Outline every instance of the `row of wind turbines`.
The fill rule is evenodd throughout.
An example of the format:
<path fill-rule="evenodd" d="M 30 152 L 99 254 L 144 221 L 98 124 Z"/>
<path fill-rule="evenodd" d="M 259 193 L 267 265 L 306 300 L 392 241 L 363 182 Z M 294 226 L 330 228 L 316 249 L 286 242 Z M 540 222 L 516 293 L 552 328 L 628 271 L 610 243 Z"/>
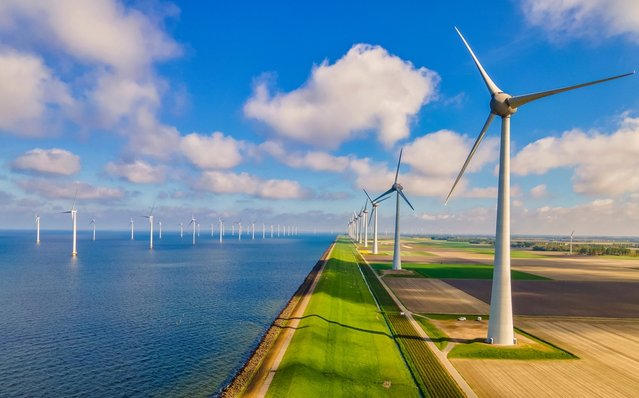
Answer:
<path fill-rule="evenodd" d="M 513 96 L 500 89 L 489 76 L 461 32 L 455 27 L 456 31 L 470 54 L 490 94 L 490 112 L 468 156 L 454 182 L 444 202 L 447 204 L 496 115 L 501 118 L 501 132 L 497 208 L 494 265 L 487 342 L 500 345 L 512 345 L 516 343 L 513 325 L 511 279 L 510 230 L 510 118 L 521 106 L 539 99 L 571 90 L 601 83 L 635 74 L 635 71 L 585 83 L 523 95 Z M 399 218 L 400 210 L 400 196 L 412 209 L 412 206 L 402 191 L 403 187 L 397 182 L 401 160 L 401 150 L 394 182 L 390 189 L 373 200 L 365 191 L 367 197 L 365 207 L 358 213 L 353 213 L 348 222 L 348 234 L 354 240 L 368 247 L 368 238 L 367 203 L 371 204 L 374 215 L 373 254 L 378 254 L 377 231 L 377 208 L 380 202 L 389 198 L 392 193 L 396 192 L 395 229 L 393 263 L 393 270 L 401 270 L 401 256 Z M 572 246 L 573 231 L 570 237 Z"/>
<path fill-rule="evenodd" d="M 290 225 L 270 224 L 270 231 L 269 238 L 289 237 L 298 235 L 298 227 Z M 71 209 L 60 213 L 71 214 L 72 224 L 72 256 L 77 256 L 77 217 L 76 200 L 74 199 Z M 255 221 L 251 222 L 251 227 L 243 232 L 242 227 L 242 220 L 232 222 L 231 236 L 235 236 L 235 228 L 236 224 L 238 228 L 237 238 L 241 241 L 243 233 L 250 236 L 251 240 L 255 240 Z M 147 215 L 141 217 L 148 219 L 149 227 L 149 248 L 153 250 L 154 244 L 154 230 L 155 222 L 153 213 L 155 206 L 153 206 Z M 193 213 L 187 227 L 192 227 L 192 244 L 196 245 L 196 237 L 200 237 L 200 224 Z M 219 226 L 218 230 L 219 242 L 222 243 L 224 238 L 225 233 L 224 222 L 222 218 L 218 218 Z M 35 218 L 36 232 L 36 244 L 40 244 L 40 216 L 36 214 Z M 130 232 L 130 239 L 135 241 L 135 223 L 132 217 L 129 222 Z M 92 240 L 96 241 L 96 221 L 93 217 L 89 224 L 92 228 Z M 262 239 L 267 239 L 267 234 L 266 223 L 262 223 Z M 162 221 L 157 222 L 159 229 L 158 238 L 162 240 Z M 180 238 L 184 238 L 184 223 L 179 223 L 180 231 Z M 214 224 L 211 224 L 211 237 L 215 236 Z"/>

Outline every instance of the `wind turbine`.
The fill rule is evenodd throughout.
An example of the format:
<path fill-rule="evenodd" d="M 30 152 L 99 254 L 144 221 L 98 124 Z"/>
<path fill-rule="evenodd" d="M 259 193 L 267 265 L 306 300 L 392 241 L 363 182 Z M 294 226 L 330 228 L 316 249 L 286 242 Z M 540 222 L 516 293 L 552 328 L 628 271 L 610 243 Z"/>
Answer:
<path fill-rule="evenodd" d="M 160 221 L 158 222 L 159 226 L 159 239 L 162 239 L 162 222 Z"/>
<path fill-rule="evenodd" d="M 273 238 L 273 224 L 270 224 L 270 238 Z"/>
<path fill-rule="evenodd" d="M 252 227 L 252 240 L 256 239 L 255 238 L 255 221 L 253 221 L 251 225 Z"/>
<path fill-rule="evenodd" d="M 232 236 L 236 235 L 235 234 L 235 223 L 232 223 Z"/>
<path fill-rule="evenodd" d="M 37 213 L 35 216 L 36 232 L 36 244 L 40 244 L 40 217 Z"/>
<path fill-rule="evenodd" d="M 131 237 L 131 240 L 134 240 L 134 221 L 132 217 L 130 220 Z"/>
<path fill-rule="evenodd" d="M 364 191 L 372 206 L 371 215 L 371 220 L 369 220 L 368 225 L 374 219 L 373 226 L 373 249 L 372 254 L 378 254 L 378 216 L 377 209 L 380 202 L 385 200 L 389 198 L 389 196 L 385 197 L 378 201 L 373 201 L 365 189 Z"/>
<path fill-rule="evenodd" d="M 198 221 L 196 225 L 197 229 L 197 237 L 201 236 L 200 235 L 200 224 Z"/>
<path fill-rule="evenodd" d="M 183 236 L 184 228 L 183 223 L 181 223 L 179 224 L 180 230 L 180 237 L 183 238 Z"/>
<path fill-rule="evenodd" d="M 77 211 L 75 207 L 76 200 L 77 196 L 77 190 L 76 192 L 72 206 L 71 210 L 63 212 L 61 213 L 70 213 L 71 215 L 73 227 L 72 238 L 73 236 L 72 249 L 72 256 L 77 256 Z"/>
<path fill-rule="evenodd" d="M 149 248 L 153 250 L 153 236 L 154 220 L 153 222 L 154 217 L 153 215 L 154 205 L 153 205 L 148 215 L 146 216 L 141 216 L 148 219 L 149 221 L 149 227 L 150 235 Z"/>
<path fill-rule="evenodd" d="M 238 228 L 238 240 L 241 240 L 242 234 L 242 227 L 241 220 L 237 222 Z"/>
<path fill-rule="evenodd" d="M 396 205 L 395 228 L 394 244 L 393 265 L 392 270 L 401 270 L 401 256 L 399 219 L 400 213 L 400 196 L 414 211 L 414 208 L 403 193 L 403 186 L 397 182 L 403 150 L 403 147 L 400 151 L 394 182 L 390 189 L 377 197 L 373 202 L 378 202 L 385 198 L 388 194 L 396 193 Z"/>
<path fill-rule="evenodd" d="M 368 209 L 367 211 L 368 197 L 365 202 L 365 205 L 362 212 L 363 217 L 364 235 L 363 233 L 364 239 L 364 247 L 367 248 L 368 246 L 368 221 L 367 223 L 368 217 Z"/>
<path fill-rule="evenodd" d="M 505 345 L 515 345 L 513 326 L 511 287 L 510 254 L 510 117 L 516 112 L 518 108 L 532 101 L 563 92 L 600 83 L 634 74 L 633 72 L 581 84 L 519 96 L 512 96 L 502 91 L 492 80 L 486 72 L 471 48 L 459 30 L 455 28 L 470 54 L 491 96 L 490 105 L 490 113 L 479 134 L 447 197 L 446 202 L 450 199 L 453 191 L 460 180 L 495 116 L 501 117 L 501 135 L 498 198 L 497 210 L 495 252 L 490 313 L 487 341 L 494 344 Z"/>
<path fill-rule="evenodd" d="M 573 253 L 573 240 L 574 230 L 573 230 L 570 235 L 570 255 L 574 254 Z"/>
<path fill-rule="evenodd" d="M 93 227 L 93 231 L 92 240 L 95 241 L 96 239 L 96 225 L 95 220 L 93 217 L 90 223 Z"/>
<path fill-rule="evenodd" d="M 188 226 L 192 225 L 192 244 L 195 245 L 196 239 L 196 235 L 197 221 L 192 213 L 192 218 L 189 223 Z"/>
<path fill-rule="evenodd" d="M 280 226 L 281 225 L 277 224 L 277 236 L 279 239 L 280 235 Z"/>
<path fill-rule="evenodd" d="M 211 237 L 214 237 L 214 225 L 215 224 L 211 223 Z"/>
<path fill-rule="evenodd" d="M 220 218 L 219 217 L 219 222 L 220 226 L 219 231 L 219 240 L 221 244 L 223 240 L 224 228 L 224 224 L 222 219 Z"/>

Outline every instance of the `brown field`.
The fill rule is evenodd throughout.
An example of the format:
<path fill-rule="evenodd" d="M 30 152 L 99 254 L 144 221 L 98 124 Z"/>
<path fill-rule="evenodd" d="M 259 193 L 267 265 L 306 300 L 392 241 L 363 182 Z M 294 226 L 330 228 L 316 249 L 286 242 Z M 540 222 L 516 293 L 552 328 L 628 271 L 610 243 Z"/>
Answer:
<path fill-rule="evenodd" d="M 480 397 L 625 397 L 637 396 L 639 387 L 639 320 L 546 319 L 522 318 L 515 321 L 518 326 L 579 356 L 578 360 L 531 361 L 456 359 L 450 360 Z"/>
<path fill-rule="evenodd" d="M 410 311 L 420 313 L 461 314 L 488 314 L 489 308 L 487 304 L 439 279 L 415 278 L 399 278 L 384 278 L 384 282 L 390 287 L 406 307 Z"/>

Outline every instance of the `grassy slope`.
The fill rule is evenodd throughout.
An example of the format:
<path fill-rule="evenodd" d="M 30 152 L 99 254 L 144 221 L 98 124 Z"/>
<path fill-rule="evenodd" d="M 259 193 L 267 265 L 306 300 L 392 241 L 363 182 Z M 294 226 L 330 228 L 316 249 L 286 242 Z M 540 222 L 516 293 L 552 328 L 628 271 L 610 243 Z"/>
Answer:
<path fill-rule="evenodd" d="M 401 265 L 404 269 L 413 270 L 421 275 L 431 278 L 446 279 L 492 279 L 493 267 L 489 265 L 473 264 L 414 264 L 410 263 Z M 547 280 L 548 278 L 515 270 L 511 270 L 511 276 L 513 280 Z M 391 263 L 376 263 L 371 265 L 377 270 L 391 269 Z"/>
<path fill-rule="evenodd" d="M 268 391 L 268 396 L 289 397 L 391 396 L 411 397 L 419 394 L 416 386 L 391 337 L 382 316 L 378 313 L 373 300 L 356 265 L 351 246 L 341 241 L 336 246 L 319 282 L 308 307 Z M 390 381 L 392 385 L 388 389 L 383 386 L 384 381 Z"/>

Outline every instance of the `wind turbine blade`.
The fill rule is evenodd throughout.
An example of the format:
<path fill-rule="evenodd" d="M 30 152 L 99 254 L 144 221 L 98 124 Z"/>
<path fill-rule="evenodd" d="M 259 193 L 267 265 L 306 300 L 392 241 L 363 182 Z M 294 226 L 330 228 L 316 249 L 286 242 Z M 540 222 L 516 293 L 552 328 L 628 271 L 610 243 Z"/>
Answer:
<path fill-rule="evenodd" d="M 636 72 L 632 70 L 632 72 L 619 75 L 585 83 L 551 90 L 529 94 L 519 96 L 515 96 L 507 99 L 508 104 L 512 107 L 515 108 L 519 107 L 527 103 L 534 101 L 538 99 L 579 88 L 597 84 L 616 79 L 632 75 Z"/>
<path fill-rule="evenodd" d="M 471 48 L 457 27 L 455 29 L 465 45 L 473 59 L 489 91 L 493 95 L 502 91 L 492 80 L 483 67 L 476 56 Z"/>
<path fill-rule="evenodd" d="M 374 201 L 375 204 L 379 204 L 381 202 L 386 200 L 390 198 L 390 196 L 385 196 L 387 197 L 384 197 L 378 200 Z"/>
<path fill-rule="evenodd" d="M 371 213 L 371 216 L 368 221 L 368 225 L 370 226 L 370 224 L 373 218 L 375 213 L 377 210 L 376 206 L 375 208 L 374 206 Z"/>
<path fill-rule="evenodd" d="M 464 173 L 467 167 L 475 153 L 483 138 L 488 128 L 493 120 L 495 116 L 493 113 L 490 113 L 482 129 L 471 150 L 464 164 L 453 185 L 446 199 L 445 203 L 446 205 L 451 196 L 456 186 L 460 180 Z"/>
<path fill-rule="evenodd" d="M 363 190 L 367 197 L 370 202 L 372 203 L 373 201 L 370 196 L 364 188 Z"/>
<path fill-rule="evenodd" d="M 395 191 L 395 188 L 393 187 L 391 188 L 382 194 L 380 195 L 375 199 L 374 198 L 374 202 L 378 202 L 382 200 L 379 199 Z"/>
<path fill-rule="evenodd" d="M 400 151 L 400 153 L 397 166 L 395 178 L 394 183 L 397 183 L 399 170 L 402 156 L 403 150 L 403 146 Z"/>
<path fill-rule="evenodd" d="M 412 210 L 416 210 L 414 208 L 407 198 L 403 193 L 401 190 L 399 190 L 397 191 L 406 202 L 411 208 Z"/>

